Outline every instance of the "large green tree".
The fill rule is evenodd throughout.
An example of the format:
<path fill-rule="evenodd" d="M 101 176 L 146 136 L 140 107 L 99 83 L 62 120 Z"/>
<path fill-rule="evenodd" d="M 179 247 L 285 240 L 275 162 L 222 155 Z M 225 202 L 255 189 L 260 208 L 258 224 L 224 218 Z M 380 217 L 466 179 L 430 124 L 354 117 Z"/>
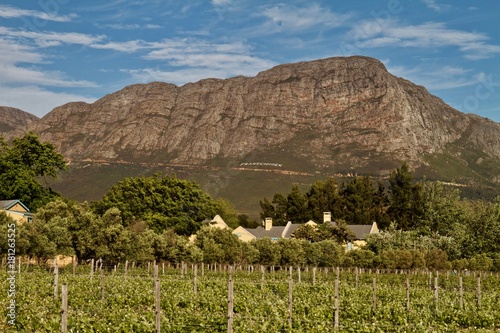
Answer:
<path fill-rule="evenodd" d="M 60 196 L 48 186 L 48 178 L 57 178 L 58 172 L 67 168 L 67 165 L 62 155 L 57 152 L 53 144 L 46 142 L 41 142 L 38 137 L 33 132 L 29 132 L 22 137 L 14 139 L 10 146 L 0 135 L 0 185 L 0 198 L 5 199 L 19 199 L 30 208 L 30 210 L 35 211 L 40 207 Z M 44 185 L 40 180 L 45 180 Z"/>
<path fill-rule="evenodd" d="M 115 207 L 120 210 L 124 226 L 128 225 L 137 220 L 143 220 L 147 222 L 149 228 L 160 234 L 167 228 L 173 228 L 178 234 L 187 235 L 195 233 L 201 226 L 201 222 L 206 219 L 213 218 L 218 212 L 218 205 L 212 198 L 201 189 L 199 185 L 192 181 L 182 180 L 175 177 L 165 176 L 158 173 L 149 177 L 134 177 L 124 179 L 111 188 L 101 201 L 93 203 L 94 210 L 101 215 L 109 209 Z"/>

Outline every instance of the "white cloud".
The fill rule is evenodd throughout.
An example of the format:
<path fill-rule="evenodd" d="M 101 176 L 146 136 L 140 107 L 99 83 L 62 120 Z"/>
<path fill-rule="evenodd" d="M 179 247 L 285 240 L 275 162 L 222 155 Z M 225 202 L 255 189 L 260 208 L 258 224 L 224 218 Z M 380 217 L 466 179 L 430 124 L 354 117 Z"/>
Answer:
<path fill-rule="evenodd" d="M 4 27 L 0 27 L 0 35 L 8 36 L 12 37 L 23 38 L 32 40 L 40 46 L 40 42 L 46 42 L 50 45 L 56 42 L 68 44 L 90 45 L 93 44 L 98 43 L 104 40 L 107 37 L 103 35 L 93 35 L 77 33 L 67 32 L 50 32 L 38 31 L 16 30 L 10 28 Z"/>
<path fill-rule="evenodd" d="M 39 117 L 43 116 L 54 108 L 69 102 L 80 101 L 91 103 L 95 101 L 95 98 L 68 93 L 58 93 L 42 89 L 38 87 L 30 85 L 17 87 L 9 87 L 0 85 L 0 100 L 2 105 L 19 108 L 20 109 L 33 114 Z"/>
<path fill-rule="evenodd" d="M 26 10 L 6 5 L 0 5 L 0 17 L 7 18 L 13 18 L 30 17 L 43 20 L 51 21 L 64 22 L 68 22 L 77 16 L 75 14 L 65 15 L 57 15 L 58 8 L 47 8 L 47 11 Z"/>
<path fill-rule="evenodd" d="M 0 37 L 0 84 L 5 85 L 33 84 L 44 86 L 69 87 L 98 87 L 95 83 L 83 80 L 71 80 L 67 78 L 64 73 L 57 71 L 43 71 L 33 64 L 40 65 L 47 62 L 43 55 L 34 47 L 18 43 L 12 40 L 5 39 Z"/>
<path fill-rule="evenodd" d="M 232 0 L 212 0 L 211 3 L 215 6 L 221 6 L 230 5 L 232 2 Z"/>
<path fill-rule="evenodd" d="M 481 74 L 472 74 L 470 70 L 461 67 L 447 66 L 440 67 L 436 65 L 421 65 L 411 68 L 403 66 L 392 66 L 386 63 L 387 70 L 394 75 L 407 79 L 417 84 L 422 85 L 431 90 L 444 90 L 470 86 L 478 83 L 481 78 Z"/>
<path fill-rule="evenodd" d="M 350 15 L 341 15 L 333 13 L 327 8 L 322 7 L 317 4 L 312 4 L 307 7 L 298 7 L 282 4 L 265 8 L 259 13 L 254 15 L 265 17 L 267 20 L 262 27 L 259 28 L 260 31 L 267 31 L 268 33 L 285 32 L 292 32 L 303 31 L 314 27 L 318 27 L 330 28 L 337 27 L 345 23 L 350 17 Z"/>
<path fill-rule="evenodd" d="M 435 0 L 422 0 L 426 5 L 428 8 L 436 12 L 444 12 L 449 10 L 454 7 L 451 5 L 437 3 L 437 1 Z"/>
<path fill-rule="evenodd" d="M 485 34 L 477 32 L 470 32 L 447 28 L 445 24 L 441 22 L 429 22 L 418 25 L 405 25 L 400 23 L 396 20 L 391 19 L 385 20 L 375 19 L 361 22 L 355 25 L 348 34 L 349 38 L 354 41 L 353 45 L 358 48 L 399 47 L 432 48 L 457 47 L 464 55 L 467 59 L 481 59 L 488 58 L 500 53 L 500 46 L 496 45 L 488 44 L 489 37 Z"/>

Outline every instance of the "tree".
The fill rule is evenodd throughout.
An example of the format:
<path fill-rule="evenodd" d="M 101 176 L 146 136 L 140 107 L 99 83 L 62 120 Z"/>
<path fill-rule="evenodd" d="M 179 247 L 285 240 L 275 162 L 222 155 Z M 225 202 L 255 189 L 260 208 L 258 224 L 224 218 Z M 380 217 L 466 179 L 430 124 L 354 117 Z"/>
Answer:
<path fill-rule="evenodd" d="M 233 264 L 240 261 L 240 255 L 241 243 L 236 235 L 232 234 L 231 229 L 225 229 L 215 228 L 208 226 L 203 226 L 196 234 L 195 245 L 203 252 L 203 259 L 205 263 L 224 263 Z"/>
<path fill-rule="evenodd" d="M 340 194 L 343 198 L 344 210 L 343 209 L 344 219 L 351 224 L 371 224 L 377 216 L 378 207 L 376 207 L 374 186 L 372 181 L 368 176 L 362 177 L 357 176 L 343 185 L 345 186 L 341 189 Z"/>
<path fill-rule="evenodd" d="M 195 233 L 201 226 L 203 220 L 214 217 L 217 212 L 217 204 L 210 196 L 202 191 L 199 185 L 192 181 L 182 180 L 175 177 L 164 176 L 158 173 L 150 177 L 137 177 L 127 178 L 119 182 L 109 190 L 102 200 L 93 204 L 93 208 L 100 215 L 112 207 L 116 207 L 120 210 L 124 226 L 128 225 L 135 220 L 145 220 L 150 228 L 158 233 L 170 227 L 175 229 L 178 234 L 187 235 Z"/>
<path fill-rule="evenodd" d="M 19 199 L 25 204 L 34 212 L 40 207 L 60 196 L 53 190 L 47 185 L 47 177 L 53 178 L 57 178 L 58 172 L 67 168 L 66 162 L 61 154 L 57 152 L 54 145 L 46 142 L 40 142 L 38 137 L 33 132 L 29 132 L 22 137 L 14 139 L 10 147 L 0 135 L 0 185 L 0 197 L 8 199 Z M 39 180 L 40 176 L 46 181 L 44 186 Z"/>
<path fill-rule="evenodd" d="M 422 209 L 423 203 L 421 186 L 414 183 L 412 174 L 409 169 L 410 168 L 405 162 L 401 167 L 392 172 L 389 180 L 390 184 L 389 191 L 389 205 L 388 213 L 393 220 L 397 221 L 399 228 L 407 230 L 417 227 L 422 215 Z"/>
<path fill-rule="evenodd" d="M 308 221 L 310 217 L 307 207 L 307 203 L 306 198 L 302 193 L 297 185 L 294 185 L 291 192 L 287 195 L 287 204 L 286 219 L 294 222 L 295 223 L 303 223 Z"/>

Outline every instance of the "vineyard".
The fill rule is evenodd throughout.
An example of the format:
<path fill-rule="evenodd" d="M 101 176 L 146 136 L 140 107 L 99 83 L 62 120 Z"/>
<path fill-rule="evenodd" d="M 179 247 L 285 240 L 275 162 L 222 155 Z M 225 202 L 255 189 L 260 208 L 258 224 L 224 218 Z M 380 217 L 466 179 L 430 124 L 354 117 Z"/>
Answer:
<path fill-rule="evenodd" d="M 230 268 L 222 266 L 183 265 L 179 267 L 162 264 L 153 269 L 153 265 L 142 267 L 98 267 L 95 271 L 87 265 L 54 269 L 34 266 L 15 274 L 15 326 L 10 326 L 4 318 L 0 325 L 0 331 L 15 332 L 62 332 L 62 317 L 67 317 L 67 332 L 192 332 L 326 332 L 330 331 L 355 332 L 492 332 L 500 330 L 500 279 L 497 273 L 404 271 L 388 272 L 355 269 L 295 268 L 270 269 L 259 266 Z M 0 274 L 2 294 L 7 294 L 9 273 L 4 268 Z M 0 305 L 6 319 L 8 310 L 8 299 L 2 295 Z M 61 294 L 63 287 L 67 290 L 67 309 Z"/>

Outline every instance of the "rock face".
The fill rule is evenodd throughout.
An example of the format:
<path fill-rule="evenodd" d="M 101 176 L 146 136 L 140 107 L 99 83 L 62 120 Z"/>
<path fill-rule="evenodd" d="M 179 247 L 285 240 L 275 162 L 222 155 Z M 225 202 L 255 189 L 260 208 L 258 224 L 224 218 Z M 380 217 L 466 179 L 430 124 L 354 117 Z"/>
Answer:
<path fill-rule="evenodd" d="M 199 165 L 219 163 L 257 161 L 283 163 L 283 168 L 316 170 L 334 172 L 355 168 L 375 172 L 387 171 L 406 159 L 414 166 L 433 167 L 427 156 L 446 155 L 458 164 L 500 166 L 500 125 L 484 118 L 464 114 L 450 107 L 422 87 L 390 74 L 379 60 L 365 57 L 345 57 L 281 65 L 260 73 L 254 77 L 236 77 L 228 79 L 206 79 L 179 87 L 172 84 L 156 82 L 142 85 L 133 85 L 106 96 L 92 104 L 80 102 L 66 104 L 55 109 L 33 125 L 31 129 L 41 134 L 43 140 L 52 141 L 69 160 L 102 160 Z M 482 176 L 489 178 L 499 177 L 499 167 L 494 175 L 489 171 Z"/>
<path fill-rule="evenodd" d="M 16 108 L 8 107 L 4 106 L 0 106 L 0 135 L 6 135 L 17 130 L 26 130 L 32 123 L 36 122 L 39 118 L 31 114 Z"/>

